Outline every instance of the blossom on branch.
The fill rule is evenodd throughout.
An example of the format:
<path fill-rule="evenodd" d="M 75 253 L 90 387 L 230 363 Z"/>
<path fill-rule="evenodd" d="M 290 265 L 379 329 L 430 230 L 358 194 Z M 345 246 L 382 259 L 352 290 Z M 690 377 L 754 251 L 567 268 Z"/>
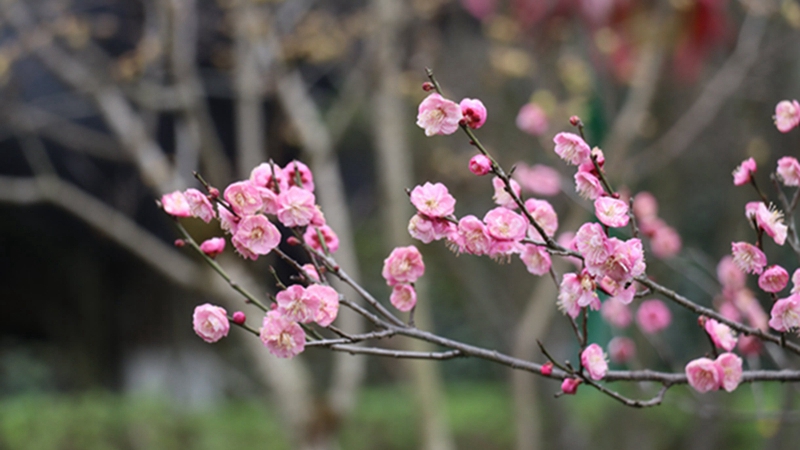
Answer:
<path fill-rule="evenodd" d="M 773 293 L 779 292 L 785 288 L 789 280 L 788 272 L 782 267 L 778 265 L 772 265 L 765 270 L 759 277 L 758 282 L 759 287 L 766 292 Z"/>
<path fill-rule="evenodd" d="M 565 132 L 561 132 L 554 137 L 555 149 L 555 153 L 563 160 L 572 165 L 578 166 L 590 160 L 591 149 L 587 143 L 579 136 L 573 133 Z"/>
<path fill-rule="evenodd" d="M 600 380 L 604 378 L 608 371 L 608 364 L 604 353 L 601 347 L 598 344 L 594 343 L 586 347 L 581 354 L 581 364 L 588 370 L 590 377 L 594 380 Z"/>
<path fill-rule="evenodd" d="M 777 173 L 781 182 L 786 186 L 800 186 L 800 163 L 796 158 L 787 156 L 780 158 L 777 162 Z"/>
<path fill-rule="evenodd" d="M 459 127 L 459 122 L 462 118 L 462 114 L 461 107 L 456 103 L 450 100 L 444 99 L 439 93 L 432 93 L 421 102 L 418 109 L 417 125 L 425 130 L 426 136 L 453 134 Z"/>
<path fill-rule="evenodd" d="M 224 238 L 215 237 L 204 241 L 200 246 L 201 251 L 209 257 L 213 258 L 220 254 L 224 251 L 226 243 Z"/>
<path fill-rule="evenodd" d="M 277 216 L 278 220 L 286 227 L 301 227 L 310 224 L 318 212 L 315 202 L 315 198 L 314 194 L 307 190 L 296 186 L 292 186 L 280 193 L 277 198 L 278 205 Z"/>
<path fill-rule="evenodd" d="M 769 326 L 775 330 L 781 332 L 788 332 L 797 329 L 800 325 L 800 294 L 793 294 L 789 297 L 780 299 L 774 303 L 770 315 Z"/>
<path fill-rule="evenodd" d="M 446 186 L 441 183 L 434 183 L 426 182 L 424 185 L 415 187 L 410 194 L 410 202 L 417 208 L 418 212 L 430 218 L 439 218 L 448 216 L 454 214 L 455 208 L 456 200 L 449 192 Z"/>
<path fill-rule="evenodd" d="M 629 221 L 628 210 L 628 205 L 625 201 L 606 196 L 603 196 L 596 199 L 594 203 L 595 214 L 600 221 L 607 226 L 612 227 L 622 227 L 627 225 Z"/>
<path fill-rule="evenodd" d="M 181 191 L 176 191 L 162 196 L 160 201 L 163 209 L 166 213 L 175 217 L 189 217 L 192 215 L 189 203 Z"/>
<path fill-rule="evenodd" d="M 198 190 L 191 188 L 184 191 L 184 196 L 189 205 L 192 216 L 199 218 L 208 224 L 216 215 L 213 206 L 207 196 Z"/>
<path fill-rule="evenodd" d="M 736 334 L 729 326 L 714 319 L 706 318 L 704 328 L 716 346 L 730 352 L 737 345 L 737 338 Z"/>
<path fill-rule="evenodd" d="M 766 255 L 757 247 L 751 244 L 744 242 L 732 242 L 732 251 L 733 261 L 739 269 L 746 273 L 755 274 L 761 274 L 767 263 Z"/>
<path fill-rule="evenodd" d="M 748 183 L 751 181 L 752 173 L 756 172 L 757 166 L 755 160 L 751 157 L 741 163 L 733 172 L 734 186 L 740 186 Z"/>
<path fill-rule="evenodd" d="M 482 176 L 489 173 L 491 169 L 491 160 L 483 154 L 478 154 L 473 156 L 470 160 L 468 165 L 470 172 L 478 176 Z"/>
<path fill-rule="evenodd" d="M 481 101 L 477 99 L 464 98 L 460 103 L 461 112 L 463 117 L 463 120 L 468 127 L 473 129 L 477 129 L 483 126 L 487 118 L 487 110 Z"/>
<path fill-rule="evenodd" d="M 800 103 L 796 100 L 783 100 L 776 105 L 774 118 L 774 122 L 778 130 L 783 133 L 786 133 L 800 124 Z"/>
<path fill-rule="evenodd" d="M 416 289 L 412 285 L 405 283 L 400 283 L 393 286 L 392 292 L 390 296 L 390 301 L 392 305 L 400 311 L 407 312 L 411 310 L 416 305 L 417 299 Z"/>
<path fill-rule="evenodd" d="M 241 220 L 233 237 L 232 242 L 237 251 L 244 256 L 254 260 L 257 259 L 257 255 L 266 255 L 279 245 L 281 237 L 279 230 L 264 216 L 259 214 L 245 217 Z"/>
<path fill-rule="evenodd" d="M 308 295 L 306 288 L 298 284 L 294 284 L 277 293 L 275 297 L 278 306 L 277 310 L 285 317 L 293 321 L 301 323 L 308 323 L 314 321 L 319 310 L 321 302 L 319 296 Z"/>
<path fill-rule="evenodd" d="M 206 303 L 195 308 L 193 316 L 193 326 L 195 333 L 208 343 L 213 343 L 218 341 L 228 334 L 230 326 L 226 311 L 224 308 Z"/>
<path fill-rule="evenodd" d="M 292 358 L 303 351 L 305 347 L 305 333 L 298 323 L 291 320 L 282 315 L 278 310 L 271 310 L 264 317 L 259 334 L 260 339 L 266 348 L 274 355 L 280 358 Z"/>
<path fill-rule="evenodd" d="M 260 193 L 256 186 L 248 180 L 232 183 L 226 188 L 223 195 L 225 199 L 230 205 L 234 213 L 240 216 L 251 215 L 255 214 L 260 211 L 263 205 L 263 201 Z"/>
<path fill-rule="evenodd" d="M 412 245 L 413 246 L 401 247 L 396 247 L 384 261 L 382 275 L 389 286 L 393 286 L 399 283 L 413 283 L 425 273 L 425 266 L 422 259 L 422 256 L 416 247 Z"/>

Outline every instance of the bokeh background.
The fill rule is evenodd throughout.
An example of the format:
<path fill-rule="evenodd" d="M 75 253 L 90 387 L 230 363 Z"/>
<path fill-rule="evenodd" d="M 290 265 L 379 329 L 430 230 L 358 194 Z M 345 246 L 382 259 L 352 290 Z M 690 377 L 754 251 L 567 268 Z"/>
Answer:
<path fill-rule="evenodd" d="M 403 189 L 428 181 L 445 183 L 458 200 L 457 215 L 481 215 L 492 206 L 491 180 L 470 175 L 466 163 L 475 152 L 463 135 L 428 137 L 414 124 L 426 67 L 432 68 L 450 99 L 481 98 L 489 110 L 489 121 L 477 134 L 504 167 L 546 164 L 561 172 L 563 192 L 547 198 L 560 214 L 560 231 L 574 230 L 589 217 L 590 205 L 573 194 L 572 173 L 552 152 L 552 138 L 575 113 L 585 121 L 588 141 L 604 149 L 610 181 L 631 193 L 651 191 L 660 203 L 659 215 L 682 235 L 683 249 L 672 258 L 648 258 L 648 273 L 706 306 L 720 292 L 714 268 L 734 240 L 753 239 L 742 208 L 757 197 L 751 188 L 732 186 L 731 171 L 747 156 L 759 162 L 758 183 L 775 199 L 769 176 L 779 156 L 798 154 L 800 133 L 779 134 L 771 119 L 777 101 L 800 97 L 800 3 L 795 0 L 2 0 L 0 10 L 0 278 L 5 326 L 0 329 L 0 449 L 312 449 L 797 448 L 797 387 L 779 385 L 744 385 L 734 393 L 695 394 L 685 387 L 671 388 L 663 405 L 641 412 L 583 387 L 575 397 L 553 398 L 559 384 L 478 360 L 418 362 L 308 351 L 293 361 L 277 361 L 251 336 L 234 329 L 224 341 L 208 346 L 191 332 L 191 314 L 195 305 L 211 302 L 258 317 L 190 251 L 173 247 L 178 231 L 153 201 L 163 193 L 196 186 L 194 170 L 219 187 L 243 178 L 261 161 L 302 159 L 315 171 L 319 203 L 342 240 L 338 261 L 384 302 L 388 293 L 379 272 L 382 260 L 394 246 L 411 244 L 405 225 L 413 213 Z M 428 269 L 421 291 L 418 323 L 442 335 L 541 362 L 537 338 L 558 358 L 576 360 L 577 347 L 569 325 L 555 307 L 556 289 L 551 279 L 532 277 L 517 259 L 505 265 L 468 255 L 456 257 L 441 244 L 419 245 Z M 635 326 L 614 330 L 593 313 L 590 338 L 604 346 L 613 335 L 629 336 L 637 345 L 637 357 L 628 367 L 680 371 L 686 362 L 708 351 L 708 342 L 692 315 L 674 308 L 671 328 L 655 336 L 645 336 Z M 220 262 L 257 293 L 275 292 L 270 264 L 284 277 L 289 271 L 272 257 L 246 264 L 228 249 Z M 797 367 L 796 360 L 771 353 L 747 358 L 748 367 Z M 767 255 L 791 271 L 798 266 L 789 250 L 771 246 Z M 198 239 L 221 234 L 215 227 L 187 219 L 184 223 Z M 616 386 L 636 398 L 654 395 L 655 385 Z M 349 331 L 365 326 L 346 314 L 338 322 Z M 390 348 L 421 348 L 398 339 L 376 344 Z M 530 104 L 536 113 L 518 124 L 518 112 Z"/>

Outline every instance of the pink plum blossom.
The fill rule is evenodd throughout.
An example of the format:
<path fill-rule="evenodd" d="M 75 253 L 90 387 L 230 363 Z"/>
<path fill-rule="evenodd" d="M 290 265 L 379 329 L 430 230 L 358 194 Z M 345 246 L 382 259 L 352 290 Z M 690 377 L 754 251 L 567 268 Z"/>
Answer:
<path fill-rule="evenodd" d="M 745 286 L 746 278 L 745 274 L 734 261 L 732 256 L 727 255 L 722 258 L 717 266 L 717 276 L 724 289 L 739 290 Z"/>
<path fill-rule="evenodd" d="M 602 223 L 610 227 L 622 227 L 627 225 L 629 221 L 628 210 L 628 206 L 625 201 L 610 197 L 604 196 L 596 199 L 594 203 L 595 214 Z"/>
<path fill-rule="evenodd" d="M 737 343 L 737 335 L 728 325 L 719 322 L 714 319 L 708 318 L 705 322 L 704 328 L 716 346 L 727 351 L 733 350 Z"/>
<path fill-rule="evenodd" d="M 668 327 L 672 319 L 670 311 L 662 301 L 657 299 L 650 299 L 642 302 L 637 311 L 636 316 L 636 320 L 639 327 L 644 333 L 650 334 L 654 334 Z"/>
<path fill-rule="evenodd" d="M 301 267 L 309 279 L 314 282 L 320 282 L 321 280 L 319 273 L 314 265 L 310 263 L 306 263 Z"/>
<path fill-rule="evenodd" d="M 587 265 L 601 265 L 609 256 L 609 249 L 605 243 L 608 239 L 601 225 L 596 223 L 584 223 L 578 230 L 575 236 L 574 244 L 577 250 L 585 259 Z"/>
<path fill-rule="evenodd" d="M 196 189 L 191 188 L 184 191 L 184 196 L 189 205 L 191 216 L 199 218 L 208 224 L 216 215 L 212 204 L 206 195 Z"/>
<path fill-rule="evenodd" d="M 796 100 L 783 100 L 776 105 L 774 118 L 774 122 L 778 130 L 783 133 L 787 133 L 788 132 L 799 124 L 800 124 L 800 103 Z"/>
<path fill-rule="evenodd" d="M 759 276 L 758 283 L 759 287 L 766 292 L 775 293 L 779 292 L 785 288 L 789 280 L 789 274 L 784 268 L 778 265 L 772 265 L 765 269 L 763 273 Z"/>
<path fill-rule="evenodd" d="M 757 247 L 751 244 L 744 242 L 732 242 L 732 251 L 733 261 L 740 270 L 746 273 L 757 274 L 761 274 L 767 262 L 765 254 Z"/>
<path fill-rule="evenodd" d="M 323 327 L 329 326 L 337 317 L 339 306 L 339 295 L 336 290 L 329 286 L 317 284 L 312 284 L 305 289 L 305 295 L 311 298 L 315 298 L 319 300 L 319 307 L 314 317 L 313 321 Z"/>
<path fill-rule="evenodd" d="M 528 167 L 524 162 L 518 162 L 513 175 L 514 179 L 518 181 L 523 190 L 530 192 L 536 195 L 547 196 L 553 196 L 557 194 L 561 191 L 561 176 L 558 171 L 546 165 L 538 164 Z"/>
<path fill-rule="evenodd" d="M 478 99 L 474 99 L 464 98 L 460 103 L 461 112 L 465 123 L 467 126 L 473 129 L 477 129 L 483 126 L 487 118 L 487 111 L 483 103 Z"/>
<path fill-rule="evenodd" d="M 303 236 L 304 242 L 315 250 L 325 253 L 325 250 L 320 239 L 320 234 L 325 244 L 325 247 L 330 254 L 335 253 L 339 247 L 339 239 L 335 232 L 327 224 L 320 227 L 308 226 Z"/>
<path fill-rule="evenodd" d="M 722 375 L 720 368 L 713 360 L 703 357 L 694 360 L 688 363 L 685 368 L 685 372 L 689 383 L 696 391 L 703 393 L 719 389 Z"/>
<path fill-rule="evenodd" d="M 245 216 L 240 222 L 236 232 L 232 238 L 232 242 L 238 251 L 245 256 L 251 259 L 256 259 L 258 255 L 265 255 L 272 251 L 280 243 L 281 235 L 278 229 L 264 215 Z"/>
<path fill-rule="evenodd" d="M 390 296 L 390 301 L 393 306 L 399 310 L 404 312 L 408 312 L 416 305 L 417 299 L 417 295 L 414 287 L 409 284 L 404 283 L 400 283 L 393 286 L 392 292 Z"/>
<path fill-rule="evenodd" d="M 573 378 L 565 378 L 562 382 L 561 388 L 563 393 L 569 395 L 574 395 L 577 391 L 578 387 L 581 383 L 581 380 L 577 378 Z"/>
<path fill-rule="evenodd" d="M 275 297 L 278 305 L 277 309 L 282 315 L 290 320 L 302 323 L 308 323 L 314 321 L 320 307 L 320 297 L 307 295 L 306 290 L 302 285 L 295 284 L 277 293 Z"/>
<path fill-rule="evenodd" d="M 487 233 L 492 237 L 498 240 L 505 241 L 512 241 L 516 242 L 524 238 L 528 227 L 527 220 L 522 216 L 507 208 L 501 207 L 496 207 L 487 212 L 483 220 L 486 226 Z"/>
<path fill-rule="evenodd" d="M 608 256 L 607 258 L 599 262 L 586 260 L 586 264 L 587 268 L 592 275 L 596 277 L 608 277 L 620 285 L 624 285 L 628 283 L 638 276 L 643 274 L 646 268 L 644 260 L 644 254 L 642 245 L 639 239 L 633 238 L 626 241 L 622 241 L 616 238 L 610 238 L 605 241 L 605 246 Z"/>
<path fill-rule="evenodd" d="M 604 193 L 604 189 L 599 179 L 590 172 L 578 171 L 574 176 L 577 193 L 583 198 L 590 200 L 594 200 L 600 197 Z"/>
<path fill-rule="evenodd" d="M 506 190 L 506 184 L 498 177 L 494 177 L 492 180 L 494 190 L 493 201 L 500 206 L 511 209 L 516 209 L 518 206 L 515 200 Z M 518 198 L 521 194 L 521 189 L 518 183 L 512 178 L 509 183 L 510 187 Z"/>
<path fill-rule="evenodd" d="M 522 106 L 518 113 L 515 121 L 517 128 L 526 133 L 535 136 L 541 136 L 546 132 L 549 126 L 549 122 L 548 117 L 544 109 L 536 103 L 529 103 Z"/>
<path fill-rule="evenodd" d="M 308 166 L 300 161 L 294 160 L 286 165 L 283 169 L 285 179 L 289 187 L 296 186 L 311 192 L 315 191 L 315 186 L 312 173 Z"/>
<path fill-rule="evenodd" d="M 547 274 L 551 267 L 551 259 L 550 255 L 544 247 L 531 244 L 525 244 L 521 253 L 520 258 L 525 265 L 529 273 L 539 276 Z"/>
<path fill-rule="evenodd" d="M 755 160 L 751 157 L 744 161 L 733 171 L 734 185 L 739 186 L 749 183 L 751 180 L 752 173 L 756 172 L 757 166 Z"/>
<path fill-rule="evenodd" d="M 272 354 L 280 358 L 291 358 L 297 355 L 303 351 L 305 347 L 305 333 L 298 323 L 289 319 L 284 316 L 277 310 L 272 310 L 265 315 L 259 335 L 262 342 Z"/>
<path fill-rule="evenodd" d="M 742 359 L 738 356 L 732 353 L 726 352 L 718 356 L 715 361 L 716 364 L 720 373 L 720 385 L 725 391 L 730 392 L 734 391 L 738 386 L 741 381 L 742 375 Z"/>
<path fill-rule="evenodd" d="M 438 93 L 432 93 L 421 102 L 418 109 L 417 125 L 425 130 L 426 136 L 432 136 L 437 134 L 444 135 L 448 135 L 453 133 L 459 128 L 459 122 L 462 118 L 461 107 L 453 101 L 445 99 Z"/>
<path fill-rule="evenodd" d="M 228 334 L 230 326 L 226 311 L 224 308 L 206 303 L 195 308 L 193 316 L 193 326 L 195 333 L 208 343 L 213 343 L 218 341 Z"/>
<path fill-rule="evenodd" d="M 419 240 L 426 244 L 438 240 L 448 237 L 455 232 L 456 225 L 448 220 L 441 218 L 429 218 L 420 214 L 415 214 L 410 220 L 407 228 L 411 237 Z"/>
<path fill-rule="evenodd" d="M 769 208 L 763 203 L 759 203 L 755 213 L 755 218 L 759 227 L 763 229 L 766 234 L 773 238 L 776 244 L 780 245 L 784 244 L 787 236 L 788 228 L 783 221 L 783 212 L 773 206 Z"/>
<path fill-rule="evenodd" d="M 279 167 L 273 163 L 267 163 L 265 162 L 258 165 L 251 171 L 250 180 L 255 186 L 264 188 L 275 193 L 280 192 L 288 188 L 289 184 L 284 171 Z"/>
<path fill-rule="evenodd" d="M 581 353 L 581 362 L 584 367 L 589 372 L 589 376 L 594 380 L 600 380 L 605 377 L 608 371 L 608 364 L 602 348 L 598 344 L 594 343 L 586 347 Z"/>
<path fill-rule="evenodd" d="M 576 166 L 581 164 L 590 159 L 591 149 L 581 137 L 573 133 L 565 132 L 561 132 L 554 137 L 555 149 L 556 154 L 562 159 L 568 163 Z"/>
<path fill-rule="evenodd" d="M 226 188 L 223 195 L 225 199 L 230 205 L 234 213 L 240 216 L 253 215 L 260 211 L 263 205 L 263 201 L 260 192 L 254 184 L 248 180 L 232 183 Z"/>
<path fill-rule="evenodd" d="M 777 163 L 777 169 L 776 171 L 782 183 L 786 186 L 800 186 L 800 163 L 796 158 L 787 156 L 779 159 Z"/>
<path fill-rule="evenodd" d="M 460 219 L 457 228 L 455 243 L 458 247 L 459 252 L 464 253 L 464 252 L 475 255 L 483 255 L 488 253 L 493 239 L 488 235 L 485 224 L 476 217 L 472 215 L 467 215 Z"/>
<path fill-rule="evenodd" d="M 636 355 L 636 347 L 634 341 L 627 337 L 618 336 L 611 339 L 608 345 L 608 352 L 611 361 L 618 364 L 622 364 L 631 360 Z"/>
<path fill-rule="evenodd" d="M 240 218 L 235 215 L 226 208 L 220 204 L 218 204 L 218 214 L 219 218 L 220 226 L 223 230 L 231 234 L 235 234 L 237 230 Z"/>
<path fill-rule="evenodd" d="M 285 227 L 299 227 L 308 225 L 316 213 L 315 196 L 309 191 L 296 186 L 292 186 L 279 194 L 277 199 L 278 205 L 277 218 Z"/>
<path fill-rule="evenodd" d="M 788 332 L 800 327 L 800 294 L 793 294 L 786 298 L 780 299 L 774 303 L 771 312 L 771 317 L 768 323 L 770 327 L 780 332 Z"/>
<path fill-rule="evenodd" d="M 524 206 L 536 223 L 542 228 L 546 235 L 550 237 L 554 236 L 558 228 L 558 217 L 553 207 L 548 201 L 531 198 L 531 199 L 526 200 Z M 532 225 L 530 231 L 535 238 L 544 239 Z"/>
<path fill-rule="evenodd" d="M 623 329 L 629 326 L 632 320 L 632 314 L 629 307 L 624 303 L 612 297 L 602 303 L 600 310 L 602 318 L 610 325 L 616 328 Z"/>
<path fill-rule="evenodd" d="M 675 229 L 666 225 L 656 228 L 650 239 L 650 246 L 654 256 L 661 259 L 667 259 L 675 256 L 680 252 L 682 245 L 682 241 L 679 235 Z"/>
<path fill-rule="evenodd" d="M 577 317 L 582 307 L 589 307 L 593 310 L 598 310 L 600 307 L 600 302 L 595 289 L 596 286 L 590 275 L 584 270 L 579 276 L 574 273 L 568 273 L 564 274 L 560 286 L 558 297 L 558 306 L 563 312 L 573 318 Z"/>
<path fill-rule="evenodd" d="M 413 283 L 425 273 L 425 266 L 422 259 L 422 256 L 416 247 L 412 246 L 400 247 L 395 248 L 385 260 L 382 271 L 382 275 L 389 286 L 393 286 L 399 283 Z"/>
<path fill-rule="evenodd" d="M 225 238 L 215 237 L 206 240 L 200 244 L 200 250 L 210 257 L 213 258 L 220 254 L 224 251 L 226 245 Z"/>
<path fill-rule="evenodd" d="M 482 176 L 488 174 L 491 170 L 492 164 L 489 158 L 482 154 L 477 154 L 472 157 L 469 162 L 469 168 L 470 172 L 478 176 Z"/>
<path fill-rule="evenodd" d="M 188 217 L 192 216 L 191 208 L 189 203 L 184 194 L 180 191 L 175 191 L 168 194 L 164 194 L 161 198 L 162 209 L 168 214 L 177 217 Z"/>
<path fill-rule="evenodd" d="M 447 187 L 441 183 L 434 183 L 426 182 L 424 185 L 415 187 L 411 192 L 410 196 L 410 200 L 420 213 L 431 218 L 439 218 L 448 216 L 454 213 L 456 200 L 448 191 Z"/>

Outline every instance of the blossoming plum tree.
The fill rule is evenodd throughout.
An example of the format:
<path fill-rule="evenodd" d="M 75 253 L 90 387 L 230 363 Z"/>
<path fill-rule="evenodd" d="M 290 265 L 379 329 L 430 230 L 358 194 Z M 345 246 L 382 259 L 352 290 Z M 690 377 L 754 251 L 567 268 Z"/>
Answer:
<path fill-rule="evenodd" d="M 207 342 L 216 342 L 228 334 L 231 323 L 259 337 L 269 352 L 280 358 L 292 358 L 311 346 L 358 354 L 440 360 L 458 357 L 479 358 L 562 381 L 560 394 L 574 394 L 583 383 L 631 407 L 659 405 L 670 386 L 688 384 L 700 393 L 717 390 L 733 391 L 742 382 L 773 381 L 800 382 L 800 370 L 745 370 L 742 355 L 758 354 L 766 343 L 800 355 L 800 346 L 788 336 L 800 328 L 800 269 L 794 271 L 790 296 L 778 298 L 789 282 L 789 271 L 776 264 L 768 265 L 763 236 L 769 236 L 779 247 L 787 243 L 800 256 L 800 241 L 792 216 L 800 196 L 798 188 L 789 201 L 782 187 L 800 187 L 800 163 L 793 157 L 780 158 L 773 178 L 781 210 L 758 187 L 753 174 L 758 167 L 750 157 L 732 172 L 734 186 L 752 184 L 760 200 L 746 204 L 744 217 L 755 230 L 754 242 L 735 242 L 716 268 L 723 293 L 715 309 L 705 307 L 651 279 L 647 273 L 646 248 L 654 258 L 671 258 L 681 249 L 679 234 L 659 217 L 656 198 L 646 191 L 632 195 L 612 187 L 605 173 L 603 151 L 586 143 L 581 120 L 573 115 L 570 121 L 578 133 L 562 132 L 554 137 L 554 151 L 564 162 L 577 168 L 574 178 L 577 194 L 593 203 L 595 219 L 556 239 L 559 223 L 555 210 L 547 200 L 521 197 L 521 183 L 544 195 L 558 191 L 558 178 L 548 166 L 520 167 L 519 183 L 483 146 L 474 132 L 487 122 L 487 110 L 479 99 L 463 99 L 459 104 L 446 98 L 430 70 L 424 89 L 432 92 L 420 104 L 416 123 L 428 136 L 452 134 L 461 129 L 478 152 L 469 162 L 468 170 L 478 176 L 493 174 L 494 206 L 480 219 L 474 215 L 456 216 L 456 199 L 441 182 L 427 182 L 408 191 L 416 213 L 407 223 L 410 235 L 425 245 L 442 240 L 450 250 L 505 261 L 517 257 L 534 276 L 550 275 L 560 290 L 555 300 L 573 331 L 581 353 L 577 365 L 554 358 L 541 343 L 542 363 L 524 360 L 416 328 L 413 317 L 417 298 L 414 283 L 426 273 L 423 258 L 417 246 L 396 247 L 385 260 L 381 274 L 392 290 L 388 302 L 397 310 L 410 313 L 405 321 L 351 278 L 334 258 L 340 242 L 315 201 L 313 174 L 305 164 L 294 160 L 282 168 L 270 161 L 254 168 L 249 179 L 233 183 L 221 192 L 198 176 L 208 194 L 192 189 L 165 194 L 159 202 L 166 213 L 174 217 L 184 239 L 175 242 L 193 248 L 243 296 L 246 303 L 261 310 L 260 328 L 251 327 L 243 310 L 229 314 L 220 307 L 207 304 L 195 308 L 194 331 Z M 673 302 L 695 317 L 711 342 L 708 354 L 686 362 L 683 374 L 648 370 L 609 370 L 608 360 L 624 364 L 636 356 L 633 340 L 621 335 L 607 343 L 607 353 L 599 343 L 589 341 L 589 315 L 595 311 L 614 328 L 626 328 L 632 321 L 634 300 L 641 298 L 634 317 L 643 333 L 656 334 L 670 326 L 672 315 L 664 302 Z M 192 216 L 207 222 L 216 219 L 238 254 L 253 260 L 273 252 L 296 271 L 287 284 L 275 275 L 278 293 L 261 299 L 235 284 L 214 258 L 225 249 L 225 237 L 215 237 L 198 245 L 177 219 Z M 354 344 L 400 335 L 436 344 L 446 350 L 430 352 L 400 351 Z M 651 399 L 632 399 L 610 388 L 609 383 L 619 381 L 651 381 L 662 387 Z M 373 330 L 354 335 L 333 325 L 340 307 L 350 308 L 371 322 Z M 796 100 L 777 103 L 774 120 L 779 131 L 786 133 L 800 124 L 800 109 Z M 368 304 L 366 308 L 340 294 L 327 283 L 334 276 L 355 289 Z M 758 286 L 773 302 L 769 316 L 746 285 L 746 274 L 758 275 Z M 575 271 L 559 274 L 552 265 L 553 258 L 564 258 L 575 265 Z M 280 248 L 282 244 L 303 248 L 307 261 L 295 259 Z"/>

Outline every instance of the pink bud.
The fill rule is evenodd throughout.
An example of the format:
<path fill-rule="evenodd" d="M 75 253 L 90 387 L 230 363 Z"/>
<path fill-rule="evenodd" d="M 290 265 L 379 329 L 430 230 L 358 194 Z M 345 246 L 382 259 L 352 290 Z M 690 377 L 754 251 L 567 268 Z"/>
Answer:
<path fill-rule="evenodd" d="M 546 376 L 550 376 L 552 374 L 554 365 L 553 364 L 553 363 L 549 361 L 542 365 L 541 370 L 542 375 Z"/>
<path fill-rule="evenodd" d="M 773 265 L 764 270 L 764 272 L 759 276 L 758 283 L 759 287 L 766 292 L 775 293 L 779 292 L 785 288 L 789 280 L 789 274 L 785 269 L 778 265 Z"/>
<path fill-rule="evenodd" d="M 205 241 L 200 245 L 200 249 L 208 256 L 212 258 L 216 257 L 218 255 L 224 251 L 225 245 L 226 243 L 224 239 L 216 237 L 217 238 L 211 238 Z"/>
<path fill-rule="evenodd" d="M 176 239 L 174 242 L 174 246 L 178 248 L 182 248 L 185 244 L 185 241 L 182 239 Z"/>
<path fill-rule="evenodd" d="M 296 246 L 300 244 L 300 241 L 294 236 L 290 236 L 286 238 L 286 243 L 291 246 Z"/>
<path fill-rule="evenodd" d="M 213 187 L 209 187 L 208 191 L 208 195 L 209 199 L 213 200 L 219 197 L 220 193 L 220 192 L 217 188 Z"/>
<path fill-rule="evenodd" d="M 433 83 L 427 81 L 423 83 L 422 84 L 421 88 L 422 86 L 423 91 L 429 92 L 435 89 L 435 87 L 433 84 Z"/>
<path fill-rule="evenodd" d="M 461 101 L 459 105 L 461 108 L 463 119 L 466 125 L 473 129 L 477 129 L 483 126 L 487 118 L 487 110 L 481 101 L 477 99 L 472 99 L 466 98 Z"/>
<path fill-rule="evenodd" d="M 477 154 L 470 159 L 469 164 L 469 171 L 478 176 L 482 176 L 488 174 L 491 169 L 491 162 L 488 157 L 482 154 Z"/>
<path fill-rule="evenodd" d="M 574 395 L 577 391 L 578 387 L 582 380 L 575 378 L 565 378 L 562 383 L 561 387 L 563 394 Z"/>
<path fill-rule="evenodd" d="M 235 311 L 232 316 L 233 320 L 234 323 L 240 325 L 244 324 L 246 320 L 246 316 L 244 312 L 240 311 Z"/>
<path fill-rule="evenodd" d="M 577 115 L 574 115 L 569 118 L 570 125 L 578 127 L 576 126 L 582 125 L 582 121 L 581 120 Z"/>

